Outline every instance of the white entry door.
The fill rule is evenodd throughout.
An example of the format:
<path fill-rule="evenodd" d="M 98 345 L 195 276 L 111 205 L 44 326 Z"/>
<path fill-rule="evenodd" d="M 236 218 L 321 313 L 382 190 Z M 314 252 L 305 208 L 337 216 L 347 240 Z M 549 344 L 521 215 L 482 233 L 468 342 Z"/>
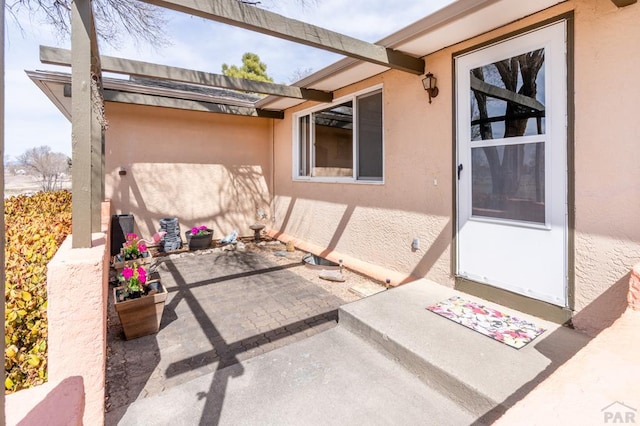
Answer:
<path fill-rule="evenodd" d="M 457 276 L 497 287 L 563 307 L 567 306 L 567 105 L 566 22 L 562 21 L 460 56 L 455 59 L 456 80 L 457 158 Z"/>

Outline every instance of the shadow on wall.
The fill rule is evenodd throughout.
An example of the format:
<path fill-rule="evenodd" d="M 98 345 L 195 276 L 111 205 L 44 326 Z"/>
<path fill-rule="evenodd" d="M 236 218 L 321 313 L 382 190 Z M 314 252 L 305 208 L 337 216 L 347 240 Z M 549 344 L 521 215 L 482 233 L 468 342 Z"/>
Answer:
<path fill-rule="evenodd" d="M 429 245 L 423 255 L 416 263 L 409 275 L 416 278 L 426 277 L 440 258 L 448 249 L 452 242 L 451 220 L 449 219 Z M 336 249 L 348 228 L 350 223 L 353 219 L 354 212 L 359 205 L 350 202 L 343 211 L 340 219 L 337 224 L 329 242 L 324 250 L 316 254 L 322 257 L 326 257 Z M 294 197 L 289 200 L 282 222 L 279 229 L 275 234 L 276 238 L 287 232 L 287 228 L 290 224 L 294 209 L 298 199 Z M 385 241 L 379 241 L 380 249 L 384 251 Z M 368 238 L 378 238 L 374 230 Z M 357 258 L 357 254 L 345 252 L 341 254 L 353 256 Z M 305 216 L 312 224 L 314 222 L 313 218 Z M 409 278 L 403 282 L 413 281 Z M 388 265 L 378 265 L 384 267 Z"/>
<path fill-rule="evenodd" d="M 116 176 L 113 188 L 112 200 L 115 208 L 123 213 L 131 213 L 135 216 L 138 229 L 142 236 L 147 237 L 159 229 L 159 220 L 166 217 L 177 217 L 184 231 L 190 227 L 204 224 L 215 229 L 219 236 L 229 233 L 233 229 L 238 229 L 241 235 L 253 233 L 248 227 L 258 219 L 257 214 L 258 210 L 269 211 L 270 195 L 268 184 L 261 167 L 257 165 L 246 165 L 232 166 L 209 164 L 179 164 L 140 163 L 133 165 L 127 176 Z"/>
<path fill-rule="evenodd" d="M 441 230 L 438 235 L 429 246 L 424 254 L 410 274 L 416 277 L 426 277 L 438 260 L 450 247 L 453 239 L 451 226 L 453 220 L 449 219 L 446 224 Z M 455 270 L 453 262 L 451 266 L 451 271 Z M 452 255 L 452 262 L 455 258 Z"/>
<path fill-rule="evenodd" d="M 85 398 L 84 391 L 84 384 L 82 376 L 72 376 L 65 379 L 58 384 L 32 409 L 17 423 L 17 426 L 40 425 L 48 424 L 67 425 L 81 425 L 84 413 Z M 53 412 L 55 415 L 55 422 L 51 424 Z"/>
<path fill-rule="evenodd" d="M 572 322 L 576 329 L 583 331 L 593 337 L 600 333 L 604 329 L 610 327 L 617 319 L 621 317 L 628 305 L 627 298 L 629 290 L 629 285 L 630 273 L 627 273 L 592 302 L 582 309 L 572 318 Z"/>

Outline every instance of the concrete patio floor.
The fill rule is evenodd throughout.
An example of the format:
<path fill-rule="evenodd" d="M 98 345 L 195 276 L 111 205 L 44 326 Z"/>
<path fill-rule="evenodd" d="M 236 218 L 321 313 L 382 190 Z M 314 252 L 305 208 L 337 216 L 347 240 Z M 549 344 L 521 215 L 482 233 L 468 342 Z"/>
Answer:
<path fill-rule="evenodd" d="M 216 251 L 203 254 L 188 253 L 181 256 L 162 259 L 156 264 L 161 280 L 169 292 L 159 333 L 125 342 L 119 321 L 111 303 L 109 309 L 106 424 L 117 424 L 121 415 L 132 402 L 150 396 L 269 351 L 306 338 L 335 326 L 338 317 L 337 308 L 347 301 L 292 272 L 298 268 L 304 268 L 299 259 L 276 263 L 265 255 L 252 252 L 228 252 Z"/>
<path fill-rule="evenodd" d="M 283 283 L 290 279 L 286 265 L 274 268 L 254 254 L 213 256 L 212 268 L 227 269 L 224 275 L 199 282 L 196 277 L 199 272 L 190 261 L 168 263 L 163 273 L 172 275 L 174 282 L 166 281 L 174 300 L 184 300 L 187 307 L 177 318 L 167 317 L 159 334 L 131 345 L 126 368 L 117 378 L 117 383 L 131 385 L 123 389 L 130 399 L 110 408 L 106 415 L 106 425 L 230 425 L 419 424 L 450 425 L 491 424 L 588 343 L 589 337 L 570 329 L 525 315 L 521 317 L 547 330 L 533 342 L 517 350 L 428 311 L 425 306 L 458 295 L 520 318 L 522 314 L 422 279 L 353 303 L 341 305 L 338 310 L 339 324 L 335 326 L 335 307 L 325 306 L 341 302 L 316 290 L 310 292 L 307 284 L 294 279 L 287 287 Z M 275 307 L 284 303 L 291 313 L 307 316 L 312 320 L 285 319 L 293 322 L 288 326 L 277 320 L 276 334 L 271 318 L 260 323 L 253 310 L 263 308 L 261 316 L 266 318 L 283 310 Z M 216 302 L 198 290 L 212 291 L 223 283 L 238 287 L 237 301 L 225 300 L 224 290 Z M 158 357 L 145 369 L 145 351 L 154 349 L 153 344 L 162 346 Z M 182 337 L 182 318 L 191 316 L 196 330 Z M 281 285 L 294 291 L 284 291 L 281 302 L 273 297 Z M 183 303 L 169 304 L 174 311 Z M 241 325 L 248 315 L 255 319 Z M 219 314 L 223 306 L 227 306 L 226 314 Z"/>

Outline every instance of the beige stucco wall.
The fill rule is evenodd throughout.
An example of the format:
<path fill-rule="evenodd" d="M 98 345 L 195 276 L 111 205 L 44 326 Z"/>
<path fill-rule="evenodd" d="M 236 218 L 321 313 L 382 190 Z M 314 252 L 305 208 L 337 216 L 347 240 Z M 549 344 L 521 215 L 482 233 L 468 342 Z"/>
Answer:
<path fill-rule="evenodd" d="M 421 77 L 401 72 L 388 72 L 366 82 L 336 93 L 336 98 L 357 90 L 383 83 L 385 184 L 341 184 L 292 181 L 292 111 L 288 111 L 284 120 L 275 125 L 275 155 L 274 216 L 276 229 L 309 242 L 389 269 L 419 276 L 427 276 L 437 281 L 451 284 L 449 246 L 452 235 L 451 211 L 452 207 L 451 174 L 451 129 L 440 124 L 450 122 L 451 101 L 444 96 L 437 99 L 450 108 L 428 108 L 426 93 L 421 88 Z M 421 250 L 412 251 L 411 245 L 414 236 L 420 239 Z M 433 71 L 445 73 L 449 65 L 443 64 Z"/>
<path fill-rule="evenodd" d="M 382 83 L 384 100 L 385 181 L 383 185 L 292 182 L 292 113 L 308 108 L 309 104 L 287 111 L 286 119 L 275 124 L 274 228 L 291 236 L 396 271 L 426 277 L 448 286 L 453 286 L 452 248 L 454 215 L 452 193 L 453 178 L 452 57 L 454 53 L 573 10 L 575 14 L 575 173 L 572 177 L 575 184 L 575 270 L 575 314 L 574 325 L 594 334 L 618 318 L 626 306 L 626 286 L 629 271 L 640 256 L 640 222 L 636 219 L 640 206 L 640 173 L 635 158 L 640 131 L 636 102 L 640 97 L 635 58 L 640 55 L 640 3 L 619 10 L 608 0 L 586 0 L 565 3 L 499 29 L 435 53 L 426 57 L 427 70 L 437 75 L 440 94 L 430 106 L 419 77 L 396 71 L 387 72 L 336 93 L 337 97 Z M 412 237 L 420 238 L 421 250 L 411 251 Z"/>
<path fill-rule="evenodd" d="M 640 259 L 640 222 L 637 215 L 640 210 L 640 169 L 637 165 L 638 142 L 640 138 L 640 121 L 638 117 L 638 101 L 640 97 L 640 86 L 637 81 L 640 52 L 640 3 L 619 10 L 608 1 L 580 1 L 576 8 L 576 41 L 575 55 L 576 77 L 575 97 L 576 113 L 575 135 L 576 215 L 576 308 L 579 312 L 574 321 L 578 327 L 595 330 L 611 323 L 623 312 L 630 268 Z"/>
<path fill-rule="evenodd" d="M 271 149 L 271 120 L 164 108 L 107 103 L 106 108 L 109 126 L 106 136 L 106 197 L 111 198 L 114 213 L 133 213 L 138 231 L 146 238 L 158 230 L 160 218 L 177 216 L 183 232 L 193 226 L 204 224 L 214 229 L 214 238 L 219 238 L 235 229 L 242 235 L 253 235 L 248 226 L 256 221 L 259 209 L 269 215 L 270 203 Z M 122 166 L 127 170 L 123 177 L 118 173 Z"/>

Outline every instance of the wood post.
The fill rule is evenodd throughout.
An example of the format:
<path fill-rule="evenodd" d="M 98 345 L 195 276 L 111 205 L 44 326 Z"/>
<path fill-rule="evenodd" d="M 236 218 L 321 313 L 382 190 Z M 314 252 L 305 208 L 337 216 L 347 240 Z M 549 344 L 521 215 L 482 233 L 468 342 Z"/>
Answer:
<path fill-rule="evenodd" d="M 101 204 L 104 198 L 104 141 L 101 117 L 103 103 L 99 94 L 102 89 L 96 38 L 91 4 L 91 0 L 75 0 L 72 4 L 72 126 L 72 194 L 73 248 L 91 247 L 92 238 L 91 233 L 100 231 L 100 214 Z"/>

